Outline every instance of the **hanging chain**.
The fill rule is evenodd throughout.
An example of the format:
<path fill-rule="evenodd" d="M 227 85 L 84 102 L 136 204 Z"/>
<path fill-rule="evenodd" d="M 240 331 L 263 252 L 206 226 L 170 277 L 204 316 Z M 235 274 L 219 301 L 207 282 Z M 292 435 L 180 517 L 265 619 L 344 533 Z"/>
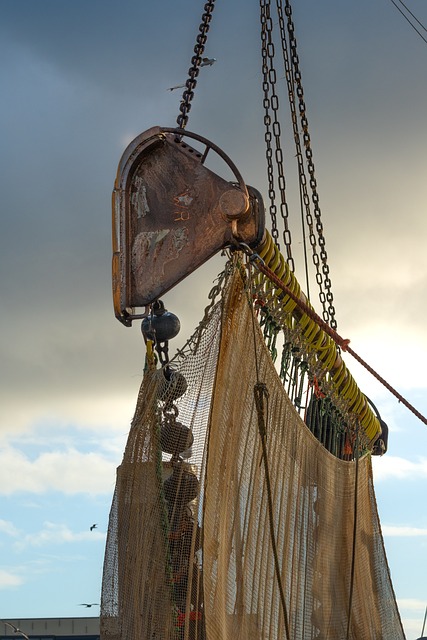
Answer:
<path fill-rule="evenodd" d="M 337 328 L 331 283 L 324 236 L 319 203 L 311 143 L 308 126 L 302 81 L 297 50 L 294 25 L 292 18 L 292 9 L 289 0 L 285 0 L 285 11 L 287 18 L 287 26 L 289 37 L 289 44 L 294 80 L 298 102 L 307 166 L 310 177 L 310 185 L 312 192 L 312 200 L 314 207 L 314 213 L 316 221 L 317 240 L 320 248 L 320 254 L 321 272 L 319 266 L 319 257 L 316 250 L 316 239 L 312 230 L 310 232 L 310 241 L 313 251 L 313 261 L 316 268 L 316 280 L 320 288 L 319 298 L 323 307 L 323 318 L 333 329 Z M 326 292 L 323 291 L 323 286 Z"/>
<path fill-rule="evenodd" d="M 296 151 L 300 189 L 301 208 L 304 208 L 306 220 L 312 245 L 313 255 L 316 251 L 316 239 L 313 229 L 313 219 L 311 213 L 311 203 L 307 188 L 307 179 L 304 164 L 304 158 L 302 150 L 300 133 L 299 132 L 293 76 L 288 49 L 287 36 L 284 15 L 281 0 L 276 1 L 279 22 L 279 27 L 281 39 L 282 53 L 284 64 L 285 76 L 288 93 L 288 99 L 290 108 L 293 133 Z M 304 217 L 302 213 L 301 218 L 305 261 L 306 259 L 306 246 Z M 306 295 L 310 300 L 310 291 L 308 273 L 308 268 L 306 263 Z M 318 258 L 315 261 L 316 272 L 320 271 L 320 262 Z M 316 281 L 322 283 L 322 277 L 316 273 Z"/>
<path fill-rule="evenodd" d="M 205 46 L 215 4 L 215 0 L 208 0 L 204 6 L 204 11 L 196 40 L 196 44 L 194 48 L 194 55 L 191 60 L 192 65 L 188 71 L 189 77 L 187 79 L 180 106 L 180 113 L 177 118 L 178 128 L 185 129 L 188 122 L 188 114 L 191 108 L 191 102 L 194 96 L 194 92 L 197 82 Z"/>
<path fill-rule="evenodd" d="M 279 248 L 277 222 L 277 207 L 275 203 L 276 196 L 274 187 L 275 181 L 273 162 L 273 154 L 272 143 L 274 138 L 274 155 L 277 171 L 277 181 L 281 198 L 280 210 L 284 228 L 283 237 L 286 249 L 287 261 L 292 272 L 294 271 L 294 262 L 291 249 L 291 235 L 288 222 L 289 213 L 286 198 L 286 185 L 284 171 L 283 154 L 281 146 L 281 129 L 278 115 L 279 109 L 279 101 L 276 89 L 276 71 L 274 65 L 275 50 L 272 35 L 273 24 L 270 13 L 270 0 L 260 0 L 261 16 L 261 29 L 263 89 L 264 93 L 263 105 L 265 112 L 264 117 L 267 169 L 270 204 L 270 214 L 272 223 L 271 236 Z"/>

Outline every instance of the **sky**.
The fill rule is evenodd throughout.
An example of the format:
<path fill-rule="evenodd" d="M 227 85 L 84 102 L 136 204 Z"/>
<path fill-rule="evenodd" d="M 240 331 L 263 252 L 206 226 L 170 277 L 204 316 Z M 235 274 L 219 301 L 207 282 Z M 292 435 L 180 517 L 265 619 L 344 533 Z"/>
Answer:
<path fill-rule="evenodd" d="M 152 125 L 175 127 L 181 93 L 167 88 L 185 82 L 204 4 L 198 0 L 121 0 L 1 0 L 0 32 L 1 214 L 0 261 L 0 618 L 67 617 L 98 614 L 98 607 L 84 608 L 81 603 L 99 603 L 104 547 L 116 468 L 120 463 L 142 376 L 144 348 L 138 323 L 127 329 L 114 318 L 111 294 L 111 194 L 118 162 L 128 142 Z M 339 334 L 351 340 L 351 347 L 425 416 L 427 411 L 425 362 L 427 358 L 427 261 L 424 253 L 427 228 L 425 188 L 426 160 L 427 46 L 389 0 L 298 0 L 293 11 Z M 373 461 L 376 496 L 392 580 L 408 640 L 420 636 L 427 599 L 427 427 L 348 355 L 345 362 L 363 390 L 374 401 L 390 428 L 388 453 Z M 259 5 L 248 0 L 217 0 L 205 53 L 218 61 L 201 70 L 187 128 L 213 141 L 229 155 L 246 180 L 267 198 L 260 63 Z M 166 307 L 180 317 L 182 329 L 171 350 L 190 336 L 201 317 L 213 279 L 224 263 L 217 257 L 164 297 Z M 407 0 L 406 5 L 426 26 L 427 8 L 424 0 Z M 298 208 L 290 203 L 293 239 L 298 255 Z M 291 193 L 296 167 L 288 166 L 287 179 Z"/>

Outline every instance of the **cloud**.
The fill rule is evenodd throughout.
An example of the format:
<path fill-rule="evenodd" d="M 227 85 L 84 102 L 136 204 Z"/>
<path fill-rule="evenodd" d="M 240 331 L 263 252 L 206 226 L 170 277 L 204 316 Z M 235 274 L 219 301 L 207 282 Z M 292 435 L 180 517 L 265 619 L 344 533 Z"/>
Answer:
<path fill-rule="evenodd" d="M 425 600 L 402 598 L 398 598 L 397 601 L 398 607 L 401 615 L 407 638 L 418 638 L 421 634 L 421 630 L 423 623 L 424 616 L 426 608 L 426 604 Z M 408 613 L 414 617 L 408 617 Z M 402 615 L 403 611 L 405 615 Z"/>
<path fill-rule="evenodd" d="M 406 526 L 400 526 L 382 525 L 381 529 L 384 536 L 391 537 L 427 537 L 427 528 L 421 528 Z"/>
<path fill-rule="evenodd" d="M 108 459 L 99 453 L 83 453 L 76 450 L 44 452 L 32 460 L 16 449 L 9 447 L 0 453 L 0 494 L 11 495 L 18 492 L 23 492 L 39 494 L 54 491 L 58 491 L 68 495 L 77 494 L 99 495 L 111 493 L 114 487 L 116 463 Z"/>
<path fill-rule="evenodd" d="M 158 94 L 153 88 L 163 89 L 176 80 L 180 69 L 184 74 L 189 60 L 185 34 L 193 29 L 191 21 L 177 31 L 173 28 L 176 23 L 173 14 L 178 18 L 180 10 L 175 3 L 169 3 L 168 13 L 172 16 L 168 25 L 161 16 L 163 37 L 172 45 L 175 55 L 170 57 L 169 48 L 156 47 L 156 73 L 152 64 L 141 64 L 141 60 L 149 60 L 152 55 L 154 34 L 149 38 L 141 38 L 141 25 L 147 21 L 147 12 L 155 10 L 132 2 L 123 4 L 121 18 L 127 25 L 126 47 L 122 47 L 122 31 L 112 26 L 117 18 L 116 6 L 111 2 L 104 0 L 93 0 L 89 3 L 79 1 L 57 5 L 56 0 L 44 0 L 43 20 L 31 1 L 20 0 L 19 18 L 14 7 L 4 7 L 0 29 L 2 47 L 10 49 L 10 60 L 21 50 L 53 67 L 59 75 L 68 78 L 80 87 L 80 91 L 101 91 L 107 94 L 110 102 L 123 100 L 123 95 L 133 96 L 140 109 L 148 102 L 158 103 Z M 150 80 L 150 93 L 143 92 L 145 79 Z"/>
<path fill-rule="evenodd" d="M 424 612 L 426 607 L 426 604 L 424 600 L 412 599 L 404 599 L 399 598 L 397 601 L 400 608 L 405 609 Z"/>
<path fill-rule="evenodd" d="M 95 389 L 92 396 L 88 398 L 87 391 L 76 373 L 75 384 L 82 387 L 80 394 L 78 388 L 72 390 L 71 384 L 67 395 L 67 390 L 62 388 L 50 390 L 43 386 L 43 381 L 35 382 L 33 389 L 23 374 L 22 386 L 11 390 L 9 398 L 4 397 L 5 402 L 0 413 L 0 440 L 8 441 L 15 436 L 38 432 L 42 428 L 48 427 L 57 434 L 66 434 L 71 425 L 78 425 L 83 430 L 89 430 L 93 433 L 102 434 L 101 439 L 108 433 L 114 439 L 127 432 L 134 412 L 140 380 L 139 376 L 133 380 L 129 380 L 129 391 L 122 394 L 117 393 L 106 385 L 103 395 Z M 104 368 L 102 375 L 108 378 L 108 373 Z M 24 402 L 21 394 L 25 395 Z"/>
<path fill-rule="evenodd" d="M 427 477 L 427 458 L 419 458 L 418 461 L 411 461 L 402 457 L 385 455 L 379 459 L 373 458 L 373 468 L 374 478 L 376 482 L 395 478 L 402 479 L 409 479 Z"/>
<path fill-rule="evenodd" d="M 0 569 L 0 589 L 7 589 L 11 587 L 17 587 L 24 583 L 24 579 L 20 576 L 16 575 L 16 574 L 9 571 Z"/>
<path fill-rule="evenodd" d="M 0 589 L 11 590 L 22 585 L 30 583 L 42 575 L 54 571 L 54 563 L 60 561 L 64 561 L 64 555 L 57 558 L 34 558 L 11 567 L 0 569 Z M 16 543 L 12 547 L 16 549 Z M 75 557 L 72 561 L 75 562 Z"/>
<path fill-rule="evenodd" d="M 19 535 L 19 530 L 9 521 L 5 521 L 7 520 L 0 519 L 0 533 L 3 533 L 12 537 L 15 537 Z"/>
<path fill-rule="evenodd" d="M 403 626 L 405 631 L 406 637 L 407 639 L 415 638 L 419 639 L 420 635 L 420 631 L 423 620 L 423 615 L 416 619 L 409 618 L 404 616 L 401 616 Z"/>
<path fill-rule="evenodd" d="M 35 547 L 50 546 L 54 544 L 75 543 L 86 541 L 97 541 L 105 539 L 105 533 L 94 531 L 72 532 L 67 526 L 63 524 L 46 521 L 43 529 L 37 532 L 27 534 L 18 542 L 14 545 L 17 550 L 21 550 L 29 546 Z"/>

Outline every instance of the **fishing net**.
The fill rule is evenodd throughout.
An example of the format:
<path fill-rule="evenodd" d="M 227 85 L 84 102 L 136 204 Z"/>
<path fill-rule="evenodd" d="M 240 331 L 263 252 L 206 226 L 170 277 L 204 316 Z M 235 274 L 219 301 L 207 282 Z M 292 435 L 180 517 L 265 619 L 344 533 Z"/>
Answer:
<path fill-rule="evenodd" d="M 192 339 L 167 370 L 148 368 L 144 376 L 122 463 L 118 469 L 107 538 L 102 588 L 101 639 L 134 640 L 310 640 L 362 640 L 405 639 L 389 574 L 375 500 L 370 455 L 349 462 L 333 456 L 307 428 L 285 392 L 264 341 L 239 269 L 229 269 L 219 302 L 213 304 Z"/>

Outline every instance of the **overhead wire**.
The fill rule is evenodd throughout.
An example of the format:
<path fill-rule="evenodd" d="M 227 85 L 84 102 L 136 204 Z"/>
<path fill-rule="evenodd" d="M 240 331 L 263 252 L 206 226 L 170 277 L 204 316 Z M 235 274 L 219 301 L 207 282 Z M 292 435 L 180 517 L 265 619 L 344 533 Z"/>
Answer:
<path fill-rule="evenodd" d="M 427 45 L 427 40 L 424 36 L 411 21 L 401 8 L 398 5 L 395 0 L 390 0 L 392 3 L 414 30 L 421 38 Z M 411 11 L 402 0 L 398 0 L 399 2 L 412 17 L 421 27 L 427 34 L 427 30 L 426 28 Z"/>
<path fill-rule="evenodd" d="M 403 1 L 404 0 L 399 0 L 400 4 L 402 4 L 408 12 L 414 19 L 422 28 L 423 30 L 427 32 L 427 29 L 418 19 L 405 4 Z"/>

